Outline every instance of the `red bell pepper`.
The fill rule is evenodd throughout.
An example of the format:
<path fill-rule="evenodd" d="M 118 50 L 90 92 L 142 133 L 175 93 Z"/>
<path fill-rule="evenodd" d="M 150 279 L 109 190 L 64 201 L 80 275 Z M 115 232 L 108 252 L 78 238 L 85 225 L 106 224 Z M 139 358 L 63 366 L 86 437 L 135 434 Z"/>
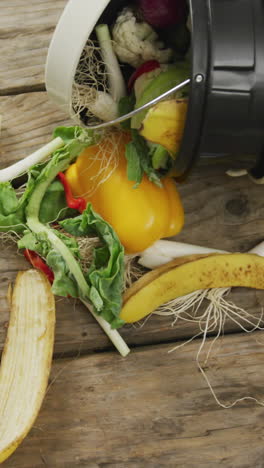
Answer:
<path fill-rule="evenodd" d="M 70 208 L 75 209 L 82 213 L 85 210 L 86 206 L 86 201 L 85 199 L 81 197 L 75 198 L 72 194 L 71 190 L 70 185 L 67 180 L 64 173 L 60 172 L 59 171 L 58 176 L 58 177 L 62 184 L 64 188 L 67 206 Z"/>
<path fill-rule="evenodd" d="M 54 275 L 52 271 L 41 257 L 35 252 L 31 250 L 27 249 L 24 250 L 24 255 L 27 260 L 31 263 L 33 267 L 43 272 L 50 282 L 52 284 L 54 280 Z"/>

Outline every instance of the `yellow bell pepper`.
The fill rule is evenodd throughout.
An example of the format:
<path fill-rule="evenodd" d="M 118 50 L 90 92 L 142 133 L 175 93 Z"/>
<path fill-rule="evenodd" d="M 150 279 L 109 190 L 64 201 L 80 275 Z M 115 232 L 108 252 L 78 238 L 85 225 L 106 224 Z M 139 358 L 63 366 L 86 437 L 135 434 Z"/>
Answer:
<path fill-rule="evenodd" d="M 154 184 L 144 175 L 141 183 L 138 188 L 134 188 L 134 182 L 128 180 L 126 175 L 127 163 L 125 156 L 125 147 L 130 138 L 128 134 L 116 131 L 94 146 L 89 147 L 82 152 L 74 164 L 70 166 L 66 172 L 66 178 L 71 188 L 73 195 L 77 197 L 83 197 L 87 202 L 91 202 L 95 210 L 108 222 L 112 225 L 116 232 L 127 253 L 134 253 L 142 251 L 161 238 L 175 235 L 182 229 L 184 218 L 183 208 L 173 178 L 167 177 L 162 180 L 163 187 L 159 187 Z"/>

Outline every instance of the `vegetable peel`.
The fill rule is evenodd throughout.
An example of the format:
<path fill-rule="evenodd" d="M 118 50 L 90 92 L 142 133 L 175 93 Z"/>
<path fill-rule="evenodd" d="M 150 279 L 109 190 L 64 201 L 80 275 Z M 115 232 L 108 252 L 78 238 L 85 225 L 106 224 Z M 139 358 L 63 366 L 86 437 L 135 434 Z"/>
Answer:
<path fill-rule="evenodd" d="M 164 272 L 164 268 L 160 273 L 159 276 L 149 282 L 146 278 L 138 280 L 132 287 L 128 289 L 123 299 L 123 307 L 121 313 L 120 318 L 129 323 L 140 320 L 157 309 L 160 305 L 178 297 L 184 296 L 198 290 L 211 288 L 230 287 L 246 287 L 260 289 L 264 289 L 264 259 L 254 254 L 241 254 L 228 254 L 210 255 L 200 259 L 181 264 Z M 153 272 L 145 274 L 146 277 Z"/>
<path fill-rule="evenodd" d="M 0 372 L 0 387 L 1 391 L 0 408 L 0 463 L 7 459 L 15 450 L 25 437 L 31 428 L 37 416 L 46 392 L 52 359 L 55 327 L 55 302 L 49 282 L 43 274 L 35 270 L 21 271 L 17 276 L 12 297 L 10 320 L 6 341 L 2 357 Z"/>
<path fill-rule="evenodd" d="M 156 268 L 145 274 L 128 289 L 126 291 L 123 297 L 123 302 L 125 303 L 134 295 L 143 288 L 158 278 L 163 274 L 173 269 L 183 265 L 187 263 L 195 261 L 208 256 L 208 254 L 200 255 L 202 254 L 191 255 L 177 258 L 157 268 Z"/>

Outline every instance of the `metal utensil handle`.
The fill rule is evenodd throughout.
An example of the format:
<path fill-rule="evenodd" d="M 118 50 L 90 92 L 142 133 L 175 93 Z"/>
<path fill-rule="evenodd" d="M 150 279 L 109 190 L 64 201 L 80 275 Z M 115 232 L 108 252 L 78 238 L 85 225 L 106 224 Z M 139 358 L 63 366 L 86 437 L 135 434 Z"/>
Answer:
<path fill-rule="evenodd" d="M 141 107 L 130 112 L 113 120 L 99 124 L 96 125 L 86 126 L 86 128 L 94 130 L 99 129 L 105 128 L 122 122 L 134 116 L 143 110 L 149 109 L 149 108 L 158 103 L 165 98 L 188 85 L 191 81 L 191 79 L 187 79 L 184 81 L 167 91 L 145 104 L 141 106 Z"/>

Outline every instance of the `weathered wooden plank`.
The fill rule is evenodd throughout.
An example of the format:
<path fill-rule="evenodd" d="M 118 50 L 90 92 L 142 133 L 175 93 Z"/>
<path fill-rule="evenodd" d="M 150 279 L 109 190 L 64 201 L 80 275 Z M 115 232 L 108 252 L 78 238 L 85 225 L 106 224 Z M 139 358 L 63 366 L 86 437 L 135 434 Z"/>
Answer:
<path fill-rule="evenodd" d="M 56 126 L 65 124 L 72 125 L 72 123 L 63 112 L 56 107 L 48 98 L 46 92 L 34 92 L 36 93 L 22 94 L 5 97 L 0 97 L 0 113 L 3 117 L 2 124 L 2 129 L 0 137 L 0 167 L 4 167 L 26 156 L 51 140 L 53 131 Z"/>
<path fill-rule="evenodd" d="M 263 237 L 264 206 L 262 202 L 262 187 L 255 185 L 245 178 L 239 179 L 231 179 L 224 175 L 225 165 L 198 167 L 187 182 L 179 187 L 186 212 L 186 225 L 178 240 L 234 251 L 239 250 L 245 251 L 260 241 Z M 0 111 L 3 115 L 3 127 L 0 139 L 0 166 L 3 167 L 25 156 L 50 140 L 52 132 L 56 125 L 71 124 L 70 120 L 65 120 L 65 115 L 47 99 L 45 92 L 24 94 L 0 98 Z M 97 349 L 106 349 L 110 343 L 81 304 L 71 301 L 60 300 L 58 304 L 55 354 L 66 353 L 76 354 Z M 126 327 L 121 332 L 130 345 L 153 343 L 185 338 L 198 331 L 192 324 L 179 323 L 176 328 L 171 328 L 171 318 L 152 317 L 143 328 Z M 16 270 L 29 267 L 22 256 L 17 256 L 15 247 L 7 251 L 5 245 L 0 254 L 1 287 L 0 298 L 1 309 L 0 322 L 0 349 L 2 349 L 5 335 L 5 324 L 8 319 L 8 308 L 5 298 L 8 282 L 15 277 Z M 245 290 L 237 292 L 234 296 L 234 301 L 253 313 L 260 314 L 264 298 L 263 293 Z M 227 322 L 225 330 L 236 330 L 234 324 Z"/>
<path fill-rule="evenodd" d="M 101 354 L 73 360 L 63 360 L 54 364 L 51 378 L 53 382 L 48 393 L 39 417 L 27 439 L 4 466 L 12 468 L 39 468 L 43 466 L 63 468 L 82 467 L 89 468 L 105 466 L 115 468 L 162 467 L 175 467 L 200 468 L 216 466 L 247 468 L 263 466 L 264 448 L 263 409 L 252 402 L 246 401 L 229 410 L 219 408 L 212 397 L 206 383 L 196 367 L 195 358 L 199 342 L 188 345 L 182 352 L 167 353 L 171 346 L 162 346 L 138 349 L 125 360 L 112 353 Z M 207 372 L 222 402 L 229 403 L 240 396 L 249 395 L 263 399 L 263 346 L 256 343 L 262 339 L 260 333 L 252 336 L 232 336 L 223 338 L 212 360 L 208 362 Z"/>
<path fill-rule="evenodd" d="M 44 89 L 44 70 L 49 43 L 56 24 L 68 0 L 38 0 L 35 4 L 19 0 L 1 0 L 0 31 L 1 64 L 0 75 L 0 95 L 36 89 Z"/>
<path fill-rule="evenodd" d="M 105 350 L 113 347 L 90 314 L 80 302 L 72 299 L 67 299 L 57 298 L 57 315 L 55 349 L 55 354 L 57 357 L 71 355 L 78 356 L 76 355 L 98 350 Z M 172 326 L 173 317 L 159 317 L 154 315 L 142 326 L 126 326 L 121 329 L 120 333 L 131 347 L 142 345 L 160 343 L 175 340 L 187 339 L 195 334 L 199 331 L 198 324 L 193 324 L 182 321 L 178 321 L 176 326 Z M 6 329 L 9 317 L 9 309 L 7 299 L 8 284 L 14 281 L 18 269 L 27 269 L 28 265 L 21 255 L 17 258 L 9 253 L 6 262 L 9 262 L 9 271 L 2 270 L 1 265 L 3 265 L 3 254 L 0 263 L 1 272 L 0 305 L 0 353 L 3 348 L 6 334 Z M 233 293 L 230 297 L 236 304 L 240 304 L 257 317 L 260 317 L 262 310 L 261 306 L 264 302 L 264 294 L 260 292 L 240 290 Z M 239 327 L 233 321 L 227 320 L 225 326 L 225 333 L 239 330 Z"/>
<path fill-rule="evenodd" d="M 112 346 L 108 339 L 83 305 L 78 300 L 57 298 L 57 315 L 55 349 L 55 354 L 57 357 L 70 355 L 77 356 L 84 353 L 112 348 Z M 120 332 L 128 344 L 132 347 L 142 345 L 159 343 L 177 340 L 187 339 L 199 332 L 198 324 L 187 323 L 183 321 L 178 321 L 176 326 L 172 326 L 173 317 L 161 317 L 154 315 L 142 326 L 137 325 L 135 326 L 128 325 L 122 328 Z M 1 250 L 0 263 L 0 353 L 3 348 L 6 334 L 6 329 L 9 317 L 9 308 L 7 298 L 7 292 L 9 283 L 14 281 L 16 275 L 18 270 L 30 268 L 20 252 L 19 256 L 15 247 Z M 247 311 L 260 317 L 264 300 L 264 293 L 261 291 L 247 290 L 235 290 L 230 297 L 236 304 L 244 307 Z M 240 330 L 235 322 L 227 319 L 225 326 L 225 333 Z"/>

